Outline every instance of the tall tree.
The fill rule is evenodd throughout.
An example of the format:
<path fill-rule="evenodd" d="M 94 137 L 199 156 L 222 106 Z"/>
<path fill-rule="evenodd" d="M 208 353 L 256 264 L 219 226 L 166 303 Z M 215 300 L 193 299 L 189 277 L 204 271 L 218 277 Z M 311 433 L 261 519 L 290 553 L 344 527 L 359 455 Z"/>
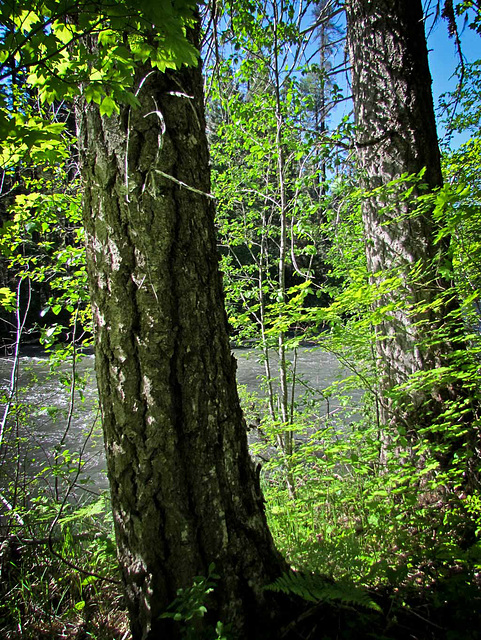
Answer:
<path fill-rule="evenodd" d="M 357 154 L 364 187 L 369 194 L 364 200 L 362 209 L 367 260 L 372 282 L 382 288 L 382 279 L 394 275 L 400 280 L 397 290 L 379 297 L 378 308 L 390 309 L 378 329 L 378 364 L 380 372 L 384 422 L 407 428 L 412 435 L 432 423 L 461 392 L 459 380 L 439 376 L 429 385 L 412 385 L 394 406 L 385 393 L 408 382 L 413 375 L 422 372 L 442 372 L 456 350 L 463 346 L 459 322 L 456 318 L 457 305 L 450 293 L 452 281 L 443 275 L 450 272 L 449 245 L 435 242 L 439 230 L 433 214 L 433 206 L 420 206 L 419 195 L 432 193 L 443 185 L 434 114 L 421 0 L 406 3 L 395 0 L 349 0 L 346 5 L 349 48 L 352 68 L 352 81 L 357 131 Z M 450 448 L 449 460 L 459 443 L 458 439 Z M 417 175 L 406 182 L 403 177 Z"/>
<path fill-rule="evenodd" d="M 163 0 L 156 2 L 77 3 L 70 0 L 43 0 L 3 6 L 0 25 L 5 25 L 6 36 L 0 43 L 2 59 L 1 81 L 11 74 L 10 63 L 38 88 L 40 102 L 77 96 L 76 114 L 83 186 L 83 211 L 87 248 L 87 260 L 96 337 L 96 365 L 117 542 L 134 638 L 178 637 L 180 631 L 170 618 L 160 617 L 181 589 L 191 588 L 196 576 L 219 575 L 217 586 L 207 602 L 209 614 L 197 623 L 200 635 L 206 626 L 219 620 L 231 625 L 234 637 L 255 637 L 271 625 L 274 609 L 263 589 L 284 567 L 267 528 L 258 476 L 248 452 L 246 431 L 236 387 L 235 366 L 230 350 L 214 231 L 214 212 L 205 129 L 201 71 L 192 38 L 186 38 L 186 29 L 194 26 L 195 3 L 190 0 Z M 12 146 L 29 132 L 22 113 L 11 114 L 0 94 L 0 136 Z M 37 139 L 44 142 L 59 130 L 39 122 Z"/>
<path fill-rule="evenodd" d="M 235 637 L 255 637 L 265 631 L 259 621 L 270 617 L 263 587 L 282 571 L 283 563 L 274 548 L 266 523 L 259 482 L 248 452 L 245 426 L 237 395 L 234 360 L 231 356 L 216 247 L 200 66 L 162 73 L 145 64 L 137 67 L 135 79 L 138 108 L 121 106 L 119 115 L 101 116 L 96 104 L 77 103 L 78 131 L 84 186 L 84 219 L 87 237 L 87 255 L 96 337 L 96 364 L 118 549 L 126 588 L 134 639 L 177 637 L 170 620 L 159 617 L 180 589 L 190 587 L 195 576 L 207 575 L 211 562 L 220 578 L 210 600 L 208 621 L 230 623 Z"/>

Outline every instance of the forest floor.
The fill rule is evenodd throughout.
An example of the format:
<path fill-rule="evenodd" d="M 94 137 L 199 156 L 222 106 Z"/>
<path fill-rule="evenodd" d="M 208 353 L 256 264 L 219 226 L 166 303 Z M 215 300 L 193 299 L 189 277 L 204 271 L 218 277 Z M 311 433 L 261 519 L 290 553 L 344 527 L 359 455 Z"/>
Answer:
<path fill-rule="evenodd" d="M 413 589 L 399 590 L 385 589 L 371 592 L 372 599 L 381 607 L 379 612 L 343 604 L 323 603 L 315 604 L 305 610 L 297 620 L 292 622 L 286 633 L 279 636 L 284 640 L 460 640 L 479 640 L 481 636 L 481 589 L 474 586 L 470 588 L 460 583 L 456 589 L 455 582 L 436 585 L 426 591 Z"/>
<path fill-rule="evenodd" d="M 428 589 L 412 587 L 393 589 L 387 587 L 369 590 L 369 596 L 379 609 L 374 610 L 357 605 L 330 601 L 310 603 L 295 598 L 295 607 L 300 613 L 269 640 L 365 640 L 477 640 L 481 638 L 481 589 L 479 585 L 467 585 L 461 570 L 457 575 Z M 115 585 L 106 584 L 102 587 L 91 585 L 84 588 L 81 602 L 75 586 L 66 587 L 63 592 L 55 588 L 49 594 L 49 607 L 36 605 L 32 598 L 25 598 L 25 602 L 7 603 L 8 593 L 3 589 L 0 619 L 0 637 L 4 640 L 130 640 L 127 614 L 119 588 Z M 30 597 L 41 585 L 29 585 Z M 48 577 L 45 576 L 45 594 L 49 591 Z M 77 600 L 82 606 L 73 604 Z"/>

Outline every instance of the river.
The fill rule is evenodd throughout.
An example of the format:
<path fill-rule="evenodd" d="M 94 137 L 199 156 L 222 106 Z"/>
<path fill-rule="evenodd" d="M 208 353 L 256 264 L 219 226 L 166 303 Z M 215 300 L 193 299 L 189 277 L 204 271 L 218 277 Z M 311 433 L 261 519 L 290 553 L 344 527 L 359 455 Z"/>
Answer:
<path fill-rule="evenodd" d="M 100 491 L 106 488 L 105 462 L 98 411 L 93 355 L 86 355 L 77 366 L 77 371 L 83 381 L 74 394 L 75 403 L 71 404 L 71 391 L 66 375 L 68 368 L 64 364 L 52 376 L 47 358 L 38 355 L 20 357 L 16 402 L 22 406 L 18 420 L 14 421 L 15 411 L 11 411 L 9 422 L 13 430 L 5 432 L 4 443 L 0 450 L 2 469 L 1 486 L 4 487 L 14 472 L 11 462 L 13 452 L 12 445 L 6 446 L 17 434 L 21 440 L 18 446 L 21 456 L 16 473 L 20 471 L 24 482 L 53 463 L 56 447 L 68 452 L 63 457 L 65 469 L 75 478 L 77 465 L 78 453 L 82 454 L 83 470 L 81 476 L 84 488 L 90 491 Z M 296 396 L 310 387 L 310 393 L 322 398 L 322 391 L 343 374 L 334 355 L 315 349 L 303 348 L 298 350 L 296 372 Z M 238 364 L 237 377 L 240 384 L 250 393 L 262 394 L 262 379 L 264 368 L 259 358 L 259 352 L 247 349 L 234 349 Z M 12 358 L 0 358 L 0 389 L 8 389 L 11 374 Z M 54 484 L 49 470 L 44 477 L 45 490 L 51 491 Z M 320 402 L 317 406 L 317 417 L 327 410 L 327 403 Z"/>

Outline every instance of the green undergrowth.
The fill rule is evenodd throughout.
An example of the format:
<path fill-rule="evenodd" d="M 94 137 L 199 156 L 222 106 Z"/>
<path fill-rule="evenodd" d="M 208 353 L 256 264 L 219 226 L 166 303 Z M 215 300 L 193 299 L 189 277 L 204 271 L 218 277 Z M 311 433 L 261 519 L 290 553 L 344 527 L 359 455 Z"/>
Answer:
<path fill-rule="evenodd" d="M 397 437 L 390 442 L 382 462 L 380 458 L 380 436 L 377 426 L 360 419 L 343 423 L 339 412 L 338 419 L 329 423 L 325 419 L 319 429 L 314 430 L 301 419 L 293 428 L 296 434 L 296 451 L 289 457 L 276 449 L 276 427 L 265 420 L 260 426 L 261 436 L 253 446 L 254 451 L 263 464 L 263 487 L 270 527 L 278 545 L 295 569 L 315 571 L 337 580 L 347 577 L 360 584 L 373 585 L 431 584 L 433 580 L 461 571 L 474 580 L 481 569 L 481 499 L 478 493 L 467 494 L 450 480 L 448 473 L 435 473 L 437 465 L 425 465 L 423 469 L 416 469 L 416 456 L 399 455 L 399 441 Z M 287 469 L 294 479 L 295 490 L 293 495 L 285 480 Z"/>
<path fill-rule="evenodd" d="M 109 497 L 94 485 L 91 476 L 99 454 L 100 425 L 95 418 L 95 407 L 86 396 L 86 374 L 67 366 L 73 354 L 57 349 L 49 360 L 36 364 L 35 371 L 28 371 L 23 363 L 18 372 L 23 385 L 2 393 L 4 427 L 0 447 L 0 637 L 5 640 L 53 638 L 90 638 L 100 640 L 118 639 L 127 632 L 128 626 L 120 585 Z M 31 384 L 41 391 L 42 404 L 29 397 Z M 77 422 L 79 410 L 90 425 L 82 429 Z"/>
<path fill-rule="evenodd" d="M 478 638 L 481 576 L 481 499 L 477 491 L 467 493 L 456 483 L 461 474 L 454 464 L 451 475 L 428 463 L 419 469 L 419 458 L 426 451 L 421 442 L 415 452 L 400 454 L 400 436 L 392 439 L 381 456 L 380 434 L 370 402 L 355 409 L 349 409 L 349 402 L 337 398 L 338 412 L 318 419 L 316 428 L 307 420 L 305 411 L 299 413 L 293 426 L 296 436 L 295 452 L 289 457 L 276 448 L 276 427 L 266 418 L 260 424 L 261 435 L 253 447 L 262 465 L 262 482 L 269 525 L 275 541 L 293 569 L 292 577 L 283 579 L 276 589 L 303 596 L 310 602 L 317 602 L 306 616 L 310 621 L 296 626 L 298 632 L 307 625 L 310 634 L 317 624 L 324 630 L 323 638 L 402 638 L 409 628 L 419 638 Z M 351 629 L 346 619 L 346 610 L 356 622 Z M 333 608 L 328 617 L 321 603 Z M 340 628 L 338 636 L 330 626 Z M 331 407 L 336 405 L 336 399 L 331 397 Z M 292 482 L 285 481 L 288 472 Z M 469 621 L 467 630 L 462 620 Z"/>
<path fill-rule="evenodd" d="M 1 564 L 0 607 L 0 636 L 6 640 L 52 638 L 95 638 L 99 640 L 109 640 L 120 637 L 128 628 L 121 593 L 109 506 L 104 496 L 83 506 L 73 505 L 65 509 L 55 528 L 51 526 L 58 516 L 58 505 L 46 499 L 36 498 L 32 505 L 33 518 L 16 511 L 17 526 L 2 538 L 0 549 Z"/>

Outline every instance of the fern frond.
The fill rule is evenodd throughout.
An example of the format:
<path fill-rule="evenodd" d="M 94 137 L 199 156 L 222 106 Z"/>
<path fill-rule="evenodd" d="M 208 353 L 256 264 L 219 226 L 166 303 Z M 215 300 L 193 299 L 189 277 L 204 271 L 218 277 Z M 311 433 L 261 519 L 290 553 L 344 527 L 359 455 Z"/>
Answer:
<path fill-rule="evenodd" d="M 91 517 L 103 513 L 106 509 L 105 499 L 102 495 L 98 500 L 83 507 L 77 508 L 76 510 L 69 514 L 62 516 L 58 521 L 59 525 L 64 525 L 70 522 Z"/>
<path fill-rule="evenodd" d="M 314 574 L 307 574 L 291 571 L 282 575 L 273 583 L 265 587 L 265 589 L 277 592 L 282 592 L 288 594 L 294 594 L 310 602 L 340 602 L 344 604 L 355 605 L 378 611 L 382 611 L 379 605 L 372 600 L 366 590 L 352 583 L 342 582 L 330 582 L 325 577 Z"/>

